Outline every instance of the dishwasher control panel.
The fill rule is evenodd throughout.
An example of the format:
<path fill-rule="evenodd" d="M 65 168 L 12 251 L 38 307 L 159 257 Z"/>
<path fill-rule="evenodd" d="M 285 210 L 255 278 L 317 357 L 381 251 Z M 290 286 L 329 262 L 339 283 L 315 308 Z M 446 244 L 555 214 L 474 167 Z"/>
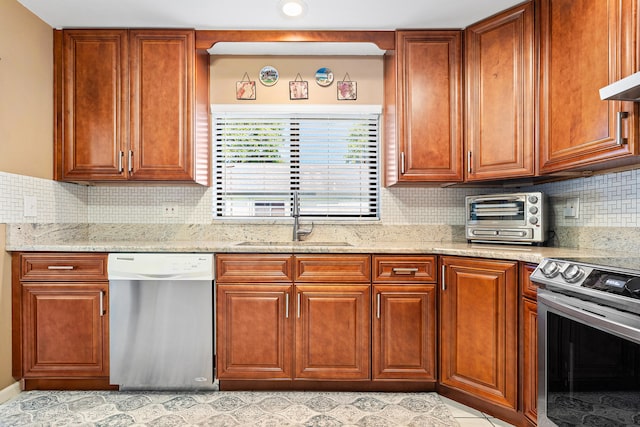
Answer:
<path fill-rule="evenodd" d="M 154 253 L 111 253 L 108 258 L 108 274 L 109 280 L 173 280 L 177 279 L 188 280 L 213 280 L 214 261 L 213 254 Z"/>

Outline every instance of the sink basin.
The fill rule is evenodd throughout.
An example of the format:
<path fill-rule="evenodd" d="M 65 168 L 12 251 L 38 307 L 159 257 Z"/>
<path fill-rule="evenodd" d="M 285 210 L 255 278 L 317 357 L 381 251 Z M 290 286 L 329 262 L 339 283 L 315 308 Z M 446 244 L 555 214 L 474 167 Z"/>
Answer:
<path fill-rule="evenodd" d="M 303 241 L 272 242 L 250 241 L 246 241 L 237 244 L 237 246 L 352 246 L 346 242 L 325 242 Z"/>

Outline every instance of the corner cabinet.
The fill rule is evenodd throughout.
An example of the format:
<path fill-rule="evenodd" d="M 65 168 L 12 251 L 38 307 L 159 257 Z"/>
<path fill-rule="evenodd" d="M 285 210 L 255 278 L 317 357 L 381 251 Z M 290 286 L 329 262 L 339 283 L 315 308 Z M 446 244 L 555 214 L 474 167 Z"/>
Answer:
<path fill-rule="evenodd" d="M 403 30 L 396 32 L 396 49 L 385 55 L 384 63 L 385 95 L 385 185 L 433 182 L 459 182 L 463 180 L 462 143 L 462 31 Z"/>
<path fill-rule="evenodd" d="M 535 66 L 536 62 L 534 32 L 534 11 L 532 3 L 524 3 L 465 29 L 466 122 L 465 133 L 467 166 L 465 181 L 473 181 L 533 176 L 536 172 L 535 115 L 535 87 L 536 79 Z"/>
<path fill-rule="evenodd" d="M 209 183 L 208 66 L 208 53 L 195 50 L 195 30 L 92 30 L 58 30 L 54 32 L 55 162 L 55 178 L 62 181 L 79 182 L 148 181 Z"/>
<path fill-rule="evenodd" d="M 107 257 L 101 254 L 81 254 L 15 253 L 13 257 L 13 377 L 24 380 L 25 389 L 101 389 L 114 388 L 109 386 L 108 339 L 108 286 L 106 265 Z"/>
<path fill-rule="evenodd" d="M 540 132 L 540 173 L 549 173 L 575 169 L 589 169 L 602 162 L 615 166 L 626 161 L 635 161 L 632 156 L 638 155 L 638 105 L 630 102 L 601 101 L 599 95 L 599 89 L 638 70 L 637 45 L 639 28 L 638 13 L 638 2 L 631 0 L 610 1 L 594 0 L 538 0 L 540 19 Z M 625 119 L 618 113 L 629 113 Z M 618 119 L 621 134 L 617 136 Z"/>
<path fill-rule="evenodd" d="M 518 420 L 518 325 L 518 262 L 441 256 L 442 276 L 440 306 L 440 391 L 479 409 L 489 410 L 495 415 L 508 420 Z"/>

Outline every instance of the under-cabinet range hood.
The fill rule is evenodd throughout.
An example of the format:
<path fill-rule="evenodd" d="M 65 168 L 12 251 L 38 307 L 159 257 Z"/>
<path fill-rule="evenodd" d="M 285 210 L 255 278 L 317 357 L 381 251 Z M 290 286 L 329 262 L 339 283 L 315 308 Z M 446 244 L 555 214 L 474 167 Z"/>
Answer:
<path fill-rule="evenodd" d="M 613 83 L 600 89 L 600 96 L 602 100 L 616 100 L 640 102 L 640 72 L 637 72 L 629 76 Z"/>

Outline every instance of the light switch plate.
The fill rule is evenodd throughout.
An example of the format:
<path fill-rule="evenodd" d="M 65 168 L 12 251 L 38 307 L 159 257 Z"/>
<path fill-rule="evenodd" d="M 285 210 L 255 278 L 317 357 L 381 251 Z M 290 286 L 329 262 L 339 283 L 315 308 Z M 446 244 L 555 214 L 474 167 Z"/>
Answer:
<path fill-rule="evenodd" d="M 25 195 L 23 199 L 23 213 L 24 217 L 37 217 L 37 197 Z"/>

